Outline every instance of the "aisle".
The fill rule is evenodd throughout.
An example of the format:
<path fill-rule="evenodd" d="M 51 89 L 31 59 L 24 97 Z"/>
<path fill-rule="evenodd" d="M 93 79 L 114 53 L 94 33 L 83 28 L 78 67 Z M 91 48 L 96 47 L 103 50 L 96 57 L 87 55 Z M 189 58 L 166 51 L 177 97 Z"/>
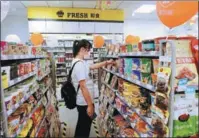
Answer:
<path fill-rule="evenodd" d="M 67 124 L 66 135 L 66 137 L 73 137 L 75 132 L 76 125 L 78 116 L 77 110 L 76 108 L 72 110 L 67 109 L 64 105 L 64 102 L 60 102 L 62 103 L 58 103 L 63 106 L 59 106 L 59 112 L 60 122 L 63 122 Z M 97 137 L 95 127 L 94 129 L 94 124 L 92 124 L 90 135 L 90 137 Z M 95 100 L 96 104 L 95 102 L 95 111 L 98 115 L 98 103 L 97 101 L 99 100 Z M 57 88 L 57 96 L 59 100 L 60 97 L 60 88 Z"/>

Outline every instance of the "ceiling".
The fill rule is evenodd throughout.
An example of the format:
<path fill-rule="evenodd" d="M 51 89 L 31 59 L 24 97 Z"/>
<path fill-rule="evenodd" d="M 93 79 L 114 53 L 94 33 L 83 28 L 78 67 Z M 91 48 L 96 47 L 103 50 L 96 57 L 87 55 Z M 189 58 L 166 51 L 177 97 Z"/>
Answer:
<path fill-rule="evenodd" d="M 54 7 L 64 7 L 83 8 L 96 8 L 97 2 L 97 0 L 86 0 L 88 1 L 80 0 L 74 0 L 72 1 L 10 1 L 10 10 L 8 14 L 10 15 L 21 16 L 26 16 L 27 14 L 27 7 L 34 6 Z M 155 4 L 155 1 L 134 1 L 116 0 L 111 0 L 110 9 L 123 9 L 125 14 L 125 19 L 140 19 L 155 20 L 157 19 L 157 15 L 155 11 L 149 14 L 135 14 L 135 16 L 132 16 L 132 12 L 137 9 L 137 8 L 143 4 Z"/>

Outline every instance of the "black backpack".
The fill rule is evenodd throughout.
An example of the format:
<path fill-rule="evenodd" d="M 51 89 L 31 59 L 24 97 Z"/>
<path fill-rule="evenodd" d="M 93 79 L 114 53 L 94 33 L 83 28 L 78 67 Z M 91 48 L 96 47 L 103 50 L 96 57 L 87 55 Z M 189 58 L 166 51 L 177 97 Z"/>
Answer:
<path fill-rule="evenodd" d="M 76 100 L 78 89 L 79 91 L 79 86 L 78 84 L 77 93 L 76 91 L 74 86 L 72 82 L 72 78 L 71 77 L 73 69 L 76 63 L 80 62 L 78 61 L 76 62 L 75 62 L 69 72 L 69 74 L 67 78 L 67 81 L 62 85 L 61 92 L 61 97 L 64 98 L 65 104 L 68 109 L 74 109 L 76 106 Z"/>

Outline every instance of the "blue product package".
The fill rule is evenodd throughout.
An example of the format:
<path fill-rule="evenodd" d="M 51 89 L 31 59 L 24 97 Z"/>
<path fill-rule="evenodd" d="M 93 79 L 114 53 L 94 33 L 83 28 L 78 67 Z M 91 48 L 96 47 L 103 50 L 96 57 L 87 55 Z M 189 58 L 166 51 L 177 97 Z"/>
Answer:
<path fill-rule="evenodd" d="M 137 70 L 133 70 L 132 72 L 132 76 L 133 80 L 137 80 L 141 81 L 141 72 Z"/>
<path fill-rule="evenodd" d="M 151 42 L 149 43 L 142 43 L 142 49 L 145 51 L 155 51 L 155 44 Z"/>
<path fill-rule="evenodd" d="M 138 58 L 133 58 L 132 61 L 132 70 L 140 70 L 141 64 L 140 63 L 140 59 Z"/>

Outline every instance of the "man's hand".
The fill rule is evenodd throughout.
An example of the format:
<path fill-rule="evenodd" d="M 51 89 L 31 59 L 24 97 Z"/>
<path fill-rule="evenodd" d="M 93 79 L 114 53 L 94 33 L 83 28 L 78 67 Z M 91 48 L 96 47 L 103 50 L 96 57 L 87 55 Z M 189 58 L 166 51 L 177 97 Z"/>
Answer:
<path fill-rule="evenodd" d="M 88 105 L 87 109 L 87 113 L 89 117 L 92 117 L 94 113 L 94 106 L 92 105 Z"/>

